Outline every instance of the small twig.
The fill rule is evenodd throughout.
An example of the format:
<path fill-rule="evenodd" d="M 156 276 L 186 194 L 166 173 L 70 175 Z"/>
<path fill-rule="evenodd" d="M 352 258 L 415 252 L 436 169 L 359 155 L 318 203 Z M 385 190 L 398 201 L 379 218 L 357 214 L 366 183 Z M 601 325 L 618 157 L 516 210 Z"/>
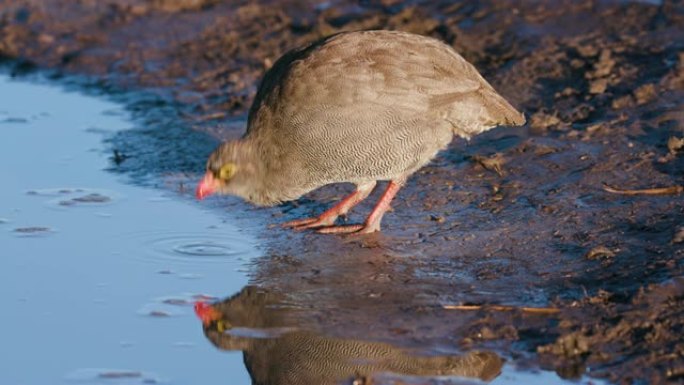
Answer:
<path fill-rule="evenodd" d="M 684 186 L 677 185 L 668 187 L 629 190 L 617 189 L 604 184 L 603 189 L 610 193 L 626 195 L 674 195 L 681 194 L 684 190 Z"/>
<path fill-rule="evenodd" d="M 529 313 L 542 314 L 556 314 L 560 312 L 560 309 L 556 308 L 545 307 L 541 308 L 533 307 L 519 307 L 499 305 L 443 305 L 443 308 L 447 310 L 478 310 L 485 309 L 499 311 L 513 311 L 518 310 Z"/>

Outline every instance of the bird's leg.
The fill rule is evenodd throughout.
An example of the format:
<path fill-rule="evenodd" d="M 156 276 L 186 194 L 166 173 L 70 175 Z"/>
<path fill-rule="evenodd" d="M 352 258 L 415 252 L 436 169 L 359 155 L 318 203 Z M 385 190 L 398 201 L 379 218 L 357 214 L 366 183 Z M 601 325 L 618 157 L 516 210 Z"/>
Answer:
<path fill-rule="evenodd" d="M 390 207 L 390 203 L 399 190 L 403 186 L 404 180 L 399 181 L 391 180 L 386 189 L 377 203 L 363 224 L 336 226 L 331 226 L 323 228 L 317 230 L 317 232 L 330 234 L 353 233 L 370 233 L 380 231 L 380 223 L 384 214 Z"/>
<path fill-rule="evenodd" d="M 349 210 L 366 198 L 372 191 L 376 185 L 375 181 L 358 185 L 355 191 L 346 197 L 338 203 L 315 218 L 309 218 L 290 221 L 283 224 L 284 227 L 294 228 L 296 230 L 328 226 L 332 226 L 339 216 L 347 214 Z"/>

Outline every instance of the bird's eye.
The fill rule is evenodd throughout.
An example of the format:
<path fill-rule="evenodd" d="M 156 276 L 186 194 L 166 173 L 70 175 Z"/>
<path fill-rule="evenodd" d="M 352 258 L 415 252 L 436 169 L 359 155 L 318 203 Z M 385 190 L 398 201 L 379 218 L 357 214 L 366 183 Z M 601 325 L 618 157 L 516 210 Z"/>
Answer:
<path fill-rule="evenodd" d="M 220 179 L 226 181 L 232 178 L 237 170 L 237 166 L 233 163 L 227 163 L 222 166 L 219 171 L 218 176 Z"/>
<path fill-rule="evenodd" d="M 231 328 L 231 325 L 227 322 L 223 320 L 219 319 L 221 320 L 217 320 L 216 324 L 216 328 L 219 333 L 222 333 L 227 330 Z"/>

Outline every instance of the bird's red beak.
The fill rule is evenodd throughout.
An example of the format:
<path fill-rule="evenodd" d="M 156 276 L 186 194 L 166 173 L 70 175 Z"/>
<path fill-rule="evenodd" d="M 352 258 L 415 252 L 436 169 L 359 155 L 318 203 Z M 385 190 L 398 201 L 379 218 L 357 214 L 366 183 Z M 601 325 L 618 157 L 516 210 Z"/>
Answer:
<path fill-rule="evenodd" d="M 194 309 L 197 316 L 202 322 L 205 326 L 209 324 L 213 321 L 217 320 L 221 318 L 221 313 L 216 309 L 212 306 L 204 302 L 199 301 L 195 302 Z"/>
<path fill-rule="evenodd" d="M 201 200 L 215 192 L 218 182 L 211 172 L 207 172 L 203 178 L 199 183 L 196 190 L 196 199 Z"/>

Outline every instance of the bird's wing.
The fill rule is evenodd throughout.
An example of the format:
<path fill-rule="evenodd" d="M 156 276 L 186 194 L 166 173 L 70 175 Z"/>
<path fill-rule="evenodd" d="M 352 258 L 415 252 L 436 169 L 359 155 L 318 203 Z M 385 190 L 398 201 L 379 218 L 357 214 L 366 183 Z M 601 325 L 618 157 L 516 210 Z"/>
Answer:
<path fill-rule="evenodd" d="M 313 118 L 312 114 L 319 113 L 344 119 L 353 118 L 354 111 L 370 110 L 378 115 L 393 114 L 397 119 L 410 120 L 418 116 L 427 116 L 449 122 L 457 134 L 468 137 L 500 124 L 521 124 L 525 119 L 489 85 L 471 65 L 450 47 L 436 40 L 406 33 L 382 31 L 368 31 L 359 33 L 343 33 L 316 43 L 302 50 L 292 51 L 279 60 L 265 77 L 250 115 L 250 121 L 255 120 L 263 109 L 263 118 L 276 119 L 267 126 L 301 127 L 300 120 Z"/>

